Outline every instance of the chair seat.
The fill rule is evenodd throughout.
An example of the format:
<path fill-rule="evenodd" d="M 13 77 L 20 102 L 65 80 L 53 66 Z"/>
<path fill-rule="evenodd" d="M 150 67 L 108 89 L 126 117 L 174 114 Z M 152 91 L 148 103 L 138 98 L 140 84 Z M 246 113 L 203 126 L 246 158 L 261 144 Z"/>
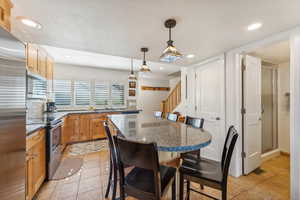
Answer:
<path fill-rule="evenodd" d="M 135 168 L 131 170 L 129 174 L 125 177 L 125 186 L 132 188 L 132 189 L 135 188 L 142 191 L 150 193 L 155 193 L 155 191 L 154 176 L 153 171 L 145 169 L 135 167 Z M 173 177 L 175 176 L 176 170 L 175 168 L 163 166 L 160 166 L 161 184 L 161 193 L 163 194 L 166 188 L 170 182 Z"/>
<path fill-rule="evenodd" d="M 215 161 L 203 158 L 197 159 L 196 159 L 194 155 L 187 155 L 184 159 L 182 164 L 180 168 L 179 169 L 180 173 L 184 175 L 185 176 L 189 176 L 194 177 L 199 180 L 197 182 L 206 184 L 207 185 L 206 181 L 210 182 L 214 182 L 216 184 L 208 184 L 208 186 L 214 187 L 214 186 L 218 187 L 219 184 L 222 183 L 223 175 L 221 164 L 220 162 Z"/>

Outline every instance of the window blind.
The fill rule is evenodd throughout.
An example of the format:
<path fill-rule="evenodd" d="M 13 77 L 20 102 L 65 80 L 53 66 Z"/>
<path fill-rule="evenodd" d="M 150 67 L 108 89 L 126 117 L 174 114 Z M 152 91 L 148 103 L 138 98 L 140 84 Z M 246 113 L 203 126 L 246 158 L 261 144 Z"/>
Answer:
<path fill-rule="evenodd" d="M 113 106 L 120 106 L 125 105 L 125 89 L 124 84 L 117 84 L 115 83 L 111 85 L 111 101 Z"/>
<path fill-rule="evenodd" d="M 55 80 L 54 84 L 55 92 L 55 99 L 56 105 L 61 106 L 71 106 L 72 102 L 72 94 L 71 81 L 69 80 Z"/>
<path fill-rule="evenodd" d="M 109 104 L 109 85 L 107 83 L 95 82 L 95 92 L 94 99 L 95 105 L 102 105 L 104 106 Z"/>
<path fill-rule="evenodd" d="M 74 85 L 75 101 L 75 105 L 84 106 L 90 105 L 90 92 L 91 94 L 90 86 L 90 82 L 88 81 L 74 81 Z"/>

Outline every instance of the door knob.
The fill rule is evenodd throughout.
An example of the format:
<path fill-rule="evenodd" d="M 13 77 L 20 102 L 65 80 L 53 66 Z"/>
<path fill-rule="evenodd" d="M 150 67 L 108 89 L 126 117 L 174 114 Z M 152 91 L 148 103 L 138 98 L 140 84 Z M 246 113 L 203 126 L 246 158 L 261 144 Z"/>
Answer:
<path fill-rule="evenodd" d="M 220 117 L 216 117 L 216 120 L 220 120 Z"/>

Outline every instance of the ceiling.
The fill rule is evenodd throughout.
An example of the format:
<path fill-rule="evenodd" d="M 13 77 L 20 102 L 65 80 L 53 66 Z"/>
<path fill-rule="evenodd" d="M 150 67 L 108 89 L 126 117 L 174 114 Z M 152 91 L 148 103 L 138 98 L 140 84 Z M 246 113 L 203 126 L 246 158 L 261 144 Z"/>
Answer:
<path fill-rule="evenodd" d="M 131 59 L 123 57 L 107 55 L 96 53 L 60 48 L 43 45 L 47 52 L 54 58 L 55 58 L 55 62 L 59 63 L 63 63 L 84 66 L 100 67 L 103 68 L 121 70 L 130 70 L 131 63 Z M 147 64 L 151 69 L 152 72 L 156 73 L 160 73 L 165 75 L 170 74 L 176 72 L 180 70 L 180 66 L 176 65 L 168 65 L 164 63 L 161 63 L 148 61 Z M 134 71 L 138 71 L 142 64 L 142 60 L 133 59 L 133 67 Z"/>
<path fill-rule="evenodd" d="M 266 47 L 261 48 L 251 53 L 251 55 L 257 56 L 258 57 L 265 61 L 270 62 L 274 64 L 279 64 L 287 62 L 290 60 L 290 50 L 289 41 L 283 41 Z"/>
<path fill-rule="evenodd" d="M 271 34 L 294 27 L 300 23 L 300 17 L 299 13 L 300 5 L 300 0 L 253 0 L 249 1 L 235 0 L 164 0 L 150 1 L 132 0 L 128 1 L 120 0 L 89 0 L 85 1 L 79 0 L 12 0 L 15 6 L 12 13 L 14 20 L 16 16 L 27 16 L 43 24 L 43 29 L 36 30 L 26 27 L 15 19 L 12 25 L 12 31 L 16 36 L 25 41 L 51 46 L 123 57 L 140 59 L 142 55 L 139 48 L 145 46 L 150 48 L 147 59 L 157 63 L 161 54 L 166 45 L 169 33 L 163 24 L 165 20 L 171 17 L 177 19 L 177 25 L 173 30 L 173 38 L 175 46 L 182 54 L 196 54 L 194 59 L 183 59 L 175 63 L 180 66 L 191 64 L 231 49 L 265 37 Z M 250 32 L 246 30 L 247 26 L 254 22 L 263 22 L 263 28 Z"/>

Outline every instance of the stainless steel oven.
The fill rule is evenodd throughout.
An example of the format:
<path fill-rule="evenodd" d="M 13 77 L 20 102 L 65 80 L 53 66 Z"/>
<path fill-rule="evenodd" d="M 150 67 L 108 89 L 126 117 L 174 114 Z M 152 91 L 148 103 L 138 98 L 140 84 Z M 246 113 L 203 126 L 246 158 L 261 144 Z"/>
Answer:
<path fill-rule="evenodd" d="M 47 176 L 50 181 L 52 178 L 61 160 L 62 154 L 61 135 L 63 122 L 60 120 L 56 120 L 54 121 L 48 122 L 47 127 Z"/>

